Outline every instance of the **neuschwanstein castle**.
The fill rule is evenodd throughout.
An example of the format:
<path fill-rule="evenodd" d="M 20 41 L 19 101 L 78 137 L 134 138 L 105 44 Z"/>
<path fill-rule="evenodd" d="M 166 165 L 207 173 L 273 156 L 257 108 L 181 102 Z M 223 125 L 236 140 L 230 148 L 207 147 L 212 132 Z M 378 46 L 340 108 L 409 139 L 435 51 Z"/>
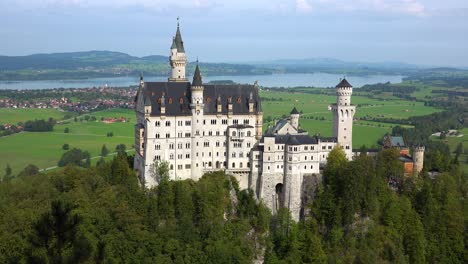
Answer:
<path fill-rule="evenodd" d="M 337 102 L 329 107 L 333 115 L 333 137 L 327 138 L 310 135 L 299 127 L 300 112 L 295 108 L 291 111 L 290 118 L 279 121 L 262 135 L 263 115 L 258 86 L 241 84 L 223 85 L 203 83 L 201 69 L 197 63 L 192 83 L 186 77 L 186 68 L 187 60 L 180 30 L 178 26 L 170 51 L 171 75 L 166 82 L 145 82 L 142 77 L 136 99 L 136 109 L 137 123 L 135 127 L 135 146 L 136 152 L 134 165 L 142 183 L 147 187 L 158 185 L 158 177 L 155 171 L 158 162 L 168 161 L 171 180 L 198 179 L 206 172 L 223 170 L 237 179 L 241 189 L 249 189 L 274 212 L 280 207 L 288 207 L 294 219 L 299 219 L 302 205 L 303 184 L 305 177 L 317 175 L 326 163 L 329 152 L 338 144 L 343 148 L 348 158 L 352 159 L 352 137 L 353 119 L 356 109 L 351 103 L 352 87 L 345 78 L 336 87 Z"/>

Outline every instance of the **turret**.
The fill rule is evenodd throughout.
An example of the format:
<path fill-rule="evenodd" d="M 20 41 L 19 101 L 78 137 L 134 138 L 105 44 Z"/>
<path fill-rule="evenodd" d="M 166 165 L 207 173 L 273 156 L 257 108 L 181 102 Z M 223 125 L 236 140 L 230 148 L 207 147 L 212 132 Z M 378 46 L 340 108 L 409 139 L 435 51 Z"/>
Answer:
<path fill-rule="evenodd" d="M 197 63 L 191 87 L 191 94 L 192 106 L 196 109 L 198 114 L 201 113 L 198 111 L 203 111 L 203 93 L 204 89 L 202 81 L 202 78 L 198 62 L 197 60 Z"/>
<path fill-rule="evenodd" d="M 422 171 L 424 162 L 424 157 L 425 147 L 420 145 L 421 146 L 415 146 L 413 149 L 413 161 L 414 163 L 413 168 L 413 172 L 416 176 L 417 175 Z"/>
<path fill-rule="evenodd" d="M 343 106 L 346 106 L 351 105 L 352 86 L 351 85 L 344 77 L 336 87 L 337 103 L 337 105 Z"/>
<path fill-rule="evenodd" d="M 176 34 L 173 40 L 170 51 L 170 56 L 169 60 L 171 68 L 171 75 L 168 80 L 172 82 L 187 82 L 186 75 L 186 67 L 187 61 L 184 47 L 183 42 L 180 31 L 179 22 L 177 24 L 177 29 Z"/>
<path fill-rule="evenodd" d="M 334 135 L 337 139 L 337 143 L 343 147 L 348 159 L 352 159 L 352 138 L 353 120 L 356 108 L 355 106 L 351 105 L 352 86 L 344 77 L 336 87 L 336 91 L 337 99 L 336 104 L 331 105 L 330 109 L 332 110 L 333 114 L 333 129 Z"/>
<path fill-rule="evenodd" d="M 296 108 L 295 106 L 290 113 L 290 118 L 291 124 L 294 128 L 299 129 L 299 122 L 300 114 Z"/>

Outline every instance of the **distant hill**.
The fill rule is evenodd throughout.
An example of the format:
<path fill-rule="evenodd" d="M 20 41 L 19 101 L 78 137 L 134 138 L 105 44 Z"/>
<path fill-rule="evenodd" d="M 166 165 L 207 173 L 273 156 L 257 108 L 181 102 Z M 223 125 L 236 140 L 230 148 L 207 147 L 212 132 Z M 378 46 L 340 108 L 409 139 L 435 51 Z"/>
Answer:
<path fill-rule="evenodd" d="M 24 56 L 0 56 L 0 70 L 14 70 L 29 69 L 40 70 L 60 68 L 61 69 L 76 69 L 90 67 L 106 67 L 114 65 L 133 63 L 141 62 L 142 63 L 154 63 L 167 62 L 168 58 L 167 56 L 154 55 L 140 58 L 119 52 L 105 51 L 87 51 L 83 52 L 56 53 L 46 54 L 36 54 Z"/>
<path fill-rule="evenodd" d="M 168 76 L 170 69 L 167 56 L 154 55 L 139 57 L 120 52 L 106 51 L 85 51 L 76 52 L 41 54 L 36 54 L 24 56 L 0 56 L 0 80 L 4 81 L 25 80 L 83 79 L 101 77 L 136 76 L 141 73 L 153 76 Z M 240 63 L 201 63 L 204 76 L 255 75 L 282 73 L 308 73 L 319 72 L 352 75 L 392 74 L 410 76 L 447 75 L 447 72 L 456 72 L 460 70 L 450 68 L 432 68 L 397 62 L 366 63 L 362 62 L 350 62 L 329 58 L 311 58 L 307 59 L 288 59 Z M 188 64 L 187 68 L 188 76 L 193 71 L 195 66 L 193 62 Z M 466 71 L 461 71 L 466 75 Z"/>
<path fill-rule="evenodd" d="M 159 76 L 167 76 L 170 70 L 168 60 L 168 56 L 154 55 L 138 57 L 119 52 L 107 51 L 86 51 L 82 52 L 55 53 L 47 54 L 36 54 L 24 56 L 0 56 L 0 80 L 40 80 L 63 79 L 81 79 L 101 77 L 112 77 L 136 75 L 142 73 L 146 75 Z M 205 75 L 244 75 L 271 74 L 273 70 L 266 70 L 255 66 L 243 64 L 207 63 L 202 63 L 203 69 Z M 194 71 L 194 63 L 188 63 L 187 73 Z"/>

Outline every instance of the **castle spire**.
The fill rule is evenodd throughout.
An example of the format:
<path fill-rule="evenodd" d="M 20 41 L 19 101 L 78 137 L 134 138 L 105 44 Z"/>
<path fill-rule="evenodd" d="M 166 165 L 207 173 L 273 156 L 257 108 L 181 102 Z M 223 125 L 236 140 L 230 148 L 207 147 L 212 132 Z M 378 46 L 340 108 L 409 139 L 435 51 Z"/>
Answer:
<path fill-rule="evenodd" d="M 176 45 L 177 49 L 177 51 L 181 53 L 185 53 L 183 42 L 180 31 L 179 20 L 179 16 L 177 19 L 177 28 L 176 35 L 174 41 Z"/>
<path fill-rule="evenodd" d="M 193 79 L 192 86 L 202 86 L 202 78 L 201 73 L 199 67 L 198 61 L 197 59 L 197 63 Z"/>

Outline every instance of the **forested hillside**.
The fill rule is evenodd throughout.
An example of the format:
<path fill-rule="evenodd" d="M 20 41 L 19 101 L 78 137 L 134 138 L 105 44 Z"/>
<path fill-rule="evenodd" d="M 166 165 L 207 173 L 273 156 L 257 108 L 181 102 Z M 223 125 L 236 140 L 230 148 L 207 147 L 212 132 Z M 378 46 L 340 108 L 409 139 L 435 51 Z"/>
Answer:
<path fill-rule="evenodd" d="M 305 220 L 298 223 L 292 221 L 287 209 L 282 209 L 272 218 L 269 210 L 257 203 L 248 191 L 239 191 L 235 180 L 220 172 L 205 175 L 200 181 L 169 181 L 164 176 L 158 188 L 147 190 L 141 188 L 127 161 L 132 159 L 122 153 L 110 161 L 88 169 L 73 167 L 45 175 L 30 166 L 15 177 L 4 178 L 0 185 L 0 263 L 223 263 L 251 263 L 256 260 L 270 263 L 466 263 L 468 253 L 466 248 L 467 234 L 466 230 L 467 217 L 465 204 L 467 189 L 466 179 L 455 164 L 435 178 L 404 178 L 401 164 L 396 159 L 398 153 L 391 149 L 383 151 L 375 159 L 363 154 L 352 162 L 347 161 L 341 149 L 334 149 L 330 155 L 324 183 L 319 189 L 317 197 L 308 207 Z M 399 185 L 390 189 L 387 183 L 389 178 L 398 179 Z"/>

